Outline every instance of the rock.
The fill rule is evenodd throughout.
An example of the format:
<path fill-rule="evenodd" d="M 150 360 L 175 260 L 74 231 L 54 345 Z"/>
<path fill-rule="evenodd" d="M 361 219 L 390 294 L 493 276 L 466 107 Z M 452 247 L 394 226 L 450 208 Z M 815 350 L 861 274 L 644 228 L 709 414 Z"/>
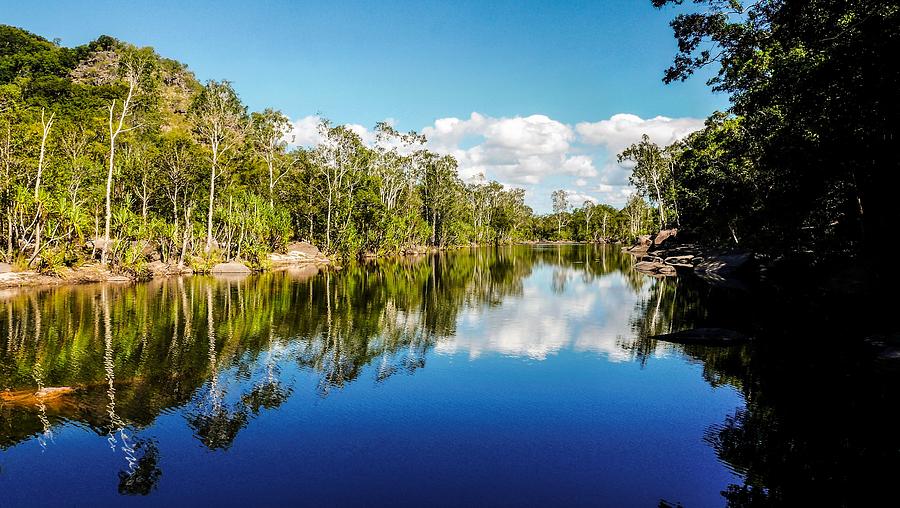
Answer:
<path fill-rule="evenodd" d="M 143 246 L 141 254 L 147 261 L 152 262 L 160 261 L 161 257 L 158 251 L 155 246 L 148 242 L 147 244 Z"/>
<path fill-rule="evenodd" d="M 680 256 L 674 256 L 666 257 L 664 261 L 666 264 L 673 265 L 688 265 L 693 266 L 692 260 L 694 259 L 695 255 L 682 255 Z"/>
<path fill-rule="evenodd" d="M 695 328 L 697 329 L 685 330 L 668 334 L 664 334 L 652 336 L 652 338 L 669 342 L 687 345 L 696 345 L 723 346 L 737 344 L 748 341 L 752 338 L 738 331 L 719 328 Z"/>
<path fill-rule="evenodd" d="M 869 337 L 863 340 L 870 349 L 878 360 L 895 362 L 900 359 L 900 333 L 896 333 L 892 335 L 878 335 Z"/>
<path fill-rule="evenodd" d="M 168 266 L 164 263 L 160 261 L 151 261 L 146 266 L 149 271 L 155 275 L 165 275 L 168 271 Z"/>
<path fill-rule="evenodd" d="M 736 253 L 734 254 L 710 255 L 695 265 L 695 269 L 698 275 L 715 278 L 724 278 L 733 275 L 737 272 L 748 267 L 753 259 L 751 254 L 747 253 Z"/>
<path fill-rule="evenodd" d="M 286 246 L 285 250 L 288 255 L 299 256 L 304 256 L 312 258 L 316 258 L 321 256 L 320 250 L 315 246 L 307 242 L 295 242 Z"/>
<path fill-rule="evenodd" d="M 639 271 L 648 272 L 655 272 L 657 268 L 658 264 L 648 261 L 640 261 L 634 265 L 634 268 Z"/>
<path fill-rule="evenodd" d="M 650 235 L 642 235 L 637 238 L 636 246 L 646 246 L 648 247 L 653 243 Z"/>
<path fill-rule="evenodd" d="M 231 262 L 227 263 L 220 263 L 213 266 L 210 272 L 214 274 L 248 274 L 253 272 L 249 268 L 241 263 L 235 262 Z"/>
<path fill-rule="evenodd" d="M 663 265 L 657 269 L 657 273 L 664 275 L 674 275 L 678 272 L 676 272 L 676 268 L 673 266 L 667 265 Z"/>
<path fill-rule="evenodd" d="M 661 230 L 655 237 L 653 241 L 653 245 L 660 246 L 667 242 L 671 243 L 670 240 L 676 237 L 678 230 L 676 229 L 669 229 L 665 230 Z"/>
<path fill-rule="evenodd" d="M 0 263 L 0 273 L 8 273 L 12 272 L 12 267 L 10 264 L 6 263 Z"/>

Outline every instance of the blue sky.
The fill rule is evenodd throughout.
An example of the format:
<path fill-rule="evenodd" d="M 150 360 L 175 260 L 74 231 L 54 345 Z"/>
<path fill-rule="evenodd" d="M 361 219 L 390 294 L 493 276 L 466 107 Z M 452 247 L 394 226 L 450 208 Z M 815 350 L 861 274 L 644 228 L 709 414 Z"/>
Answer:
<path fill-rule="evenodd" d="M 83 44 L 104 33 L 139 45 L 154 46 L 161 55 L 186 62 L 200 79 L 230 79 L 251 110 L 274 106 L 298 121 L 298 140 L 310 138 L 306 127 L 317 113 L 340 123 L 356 124 L 360 130 L 390 118 L 399 129 L 431 132 L 433 147 L 459 156 L 464 176 L 485 173 L 488 178 L 527 188 L 529 203 L 541 212 L 549 208 L 549 192 L 554 188 L 570 189 L 578 202 L 585 197 L 621 204 L 627 193 L 627 171 L 613 165 L 614 152 L 629 138 L 647 131 L 662 144 L 697 127 L 710 112 L 727 107 L 727 97 L 710 93 L 701 78 L 666 86 L 660 80 L 676 49 L 668 22 L 674 11 L 653 9 L 649 0 L 579 1 L 373 1 L 363 2 L 237 1 L 197 2 L 178 1 L 4 2 L 0 22 L 26 29 L 69 46 Z"/>

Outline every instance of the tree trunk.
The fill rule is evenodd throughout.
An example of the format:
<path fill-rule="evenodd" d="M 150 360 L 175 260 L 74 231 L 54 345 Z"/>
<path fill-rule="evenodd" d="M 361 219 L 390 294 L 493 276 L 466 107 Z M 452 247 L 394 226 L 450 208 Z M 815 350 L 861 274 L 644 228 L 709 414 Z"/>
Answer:
<path fill-rule="evenodd" d="M 330 234 L 331 230 L 332 204 L 332 192 L 329 188 L 328 197 L 327 208 L 326 231 L 326 251 L 331 252 L 331 238 Z"/>
<path fill-rule="evenodd" d="M 43 108 L 41 113 L 42 133 L 42 138 L 39 157 L 36 181 L 35 186 L 35 201 L 37 201 L 39 189 L 40 186 L 44 160 L 45 156 L 46 143 L 54 117 L 53 113 L 45 124 L 44 119 L 44 112 Z"/>
<path fill-rule="evenodd" d="M 101 264 L 107 264 L 108 252 L 110 240 L 111 212 L 111 193 L 114 164 L 115 144 L 115 139 L 116 135 L 112 135 L 110 143 L 110 152 L 106 185 L 105 204 L 105 224 L 104 243 L 101 256 Z M 112 107 L 109 114 L 112 115 Z"/>
<path fill-rule="evenodd" d="M 211 171 L 209 203 L 208 208 L 208 221 L 207 228 L 206 249 L 208 253 L 212 247 L 213 232 L 212 230 L 213 226 L 214 195 L 215 191 L 215 182 L 217 166 L 217 146 L 214 145 L 213 150 L 213 155 Z"/>

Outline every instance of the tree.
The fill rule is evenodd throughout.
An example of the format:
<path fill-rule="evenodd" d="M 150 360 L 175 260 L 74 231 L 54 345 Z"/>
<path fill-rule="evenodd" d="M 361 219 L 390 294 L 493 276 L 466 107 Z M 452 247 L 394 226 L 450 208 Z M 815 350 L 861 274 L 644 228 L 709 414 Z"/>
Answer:
<path fill-rule="evenodd" d="M 110 244 L 110 230 L 112 215 L 111 205 L 113 177 L 115 165 L 115 156 L 116 140 L 120 134 L 139 128 L 139 124 L 125 128 L 125 120 L 133 105 L 132 101 L 139 85 L 139 81 L 143 70 L 143 61 L 125 62 L 124 78 L 128 86 L 128 90 L 125 98 L 122 102 L 118 115 L 116 115 L 116 99 L 112 100 L 108 108 L 108 123 L 109 145 L 108 168 L 106 182 L 105 216 L 104 239 L 101 258 L 101 263 L 106 264 L 108 260 L 108 252 Z"/>
<path fill-rule="evenodd" d="M 210 179 L 207 224 L 206 246 L 207 250 L 212 249 L 213 235 L 213 217 L 216 179 L 219 175 L 221 158 L 228 155 L 243 138 L 246 126 L 246 110 L 230 82 L 209 80 L 191 106 L 190 114 L 193 122 L 194 131 L 201 143 L 205 144 L 210 151 Z"/>
<path fill-rule="evenodd" d="M 628 162 L 634 165 L 629 179 L 641 195 L 648 196 L 656 203 L 659 215 L 660 228 L 665 228 L 667 224 L 666 215 L 666 197 L 669 193 L 672 183 L 669 163 L 660 147 L 651 141 L 648 135 L 643 134 L 640 142 L 630 146 L 617 156 L 619 163 Z"/>
<path fill-rule="evenodd" d="M 588 241 L 593 240 L 593 235 L 591 229 L 591 220 L 593 213 L 594 204 L 589 200 L 585 200 L 582 206 L 583 211 L 585 219 L 585 236 Z"/>
<path fill-rule="evenodd" d="M 796 3 L 780 0 L 747 3 L 735 1 L 696 0 L 690 9 L 683 5 L 671 23 L 679 47 L 672 64 L 662 76 L 666 83 L 688 79 L 700 68 L 711 67 L 716 71 L 708 83 L 714 90 L 727 93 L 732 105 L 728 112 L 739 125 L 739 132 L 731 131 L 740 141 L 718 143 L 718 160 L 743 161 L 751 166 L 755 187 L 743 190 L 758 207 L 734 223 L 755 246 L 778 254 L 813 251 L 819 257 L 863 254 L 871 262 L 877 262 L 883 252 L 882 234 L 893 226 L 895 215 L 893 175 L 900 169 L 896 148 L 900 107 L 895 99 L 900 79 L 900 68 L 884 64 L 900 51 L 900 11 L 894 2 L 817 0 Z M 688 199 L 703 188 L 682 186 L 678 196 Z M 651 0 L 655 7 L 688 4 L 679 0 Z M 717 125 L 704 139 L 720 138 L 724 133 Z"/>
<path fill-rule="evenodd" d="M 350 196 L 356 184 L 359 173 L 365 166 L 365 159 L 364 148 L 358 135 L 345 126 L 333 127 L 324 119 L 319 125 L 319 132 L 322 138 L 322 142 L 313 152 L 313 169 L 322 180 L 322 184 L 319 189 L 320 194 L 326 201 L 326 250 L 331 253 L 332 243 L 332 221 L 336 206 L 339 201 Z M 353 208 L 351 203 L 347 208 Z"/>
<path fill-rule="evenodd" d="M 268 186 L 270 206 L 274 206 L 274 189 L 276 184 L 285 176 L 291 165 L 291 161 L 286 156 L 287 139 L 292 127 L 289 119 L 279 111 L 268 108 L 260 113 L 255 112 L 251 114 L 251 122 L 252 128 L 251 133 L 254 150 L 258 156 L 264 160 L 268 171 Z"/>
<path fill-rule="evenodd" d="M 564 220 L 564 214 L 569 210 L 568 193 L 564 190 L 557 190 L 552 192 L 551 196 L 553 211 L 556 216 L 557 224 L 557 235 L 560 236 Z"/>

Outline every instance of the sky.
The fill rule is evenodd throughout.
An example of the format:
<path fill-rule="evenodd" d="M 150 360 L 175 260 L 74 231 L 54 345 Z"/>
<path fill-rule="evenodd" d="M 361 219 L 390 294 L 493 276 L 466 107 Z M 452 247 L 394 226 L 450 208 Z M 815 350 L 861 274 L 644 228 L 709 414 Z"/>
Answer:
<path fill-rule="evenodd" d="M 699 128 L 711 112 L 728 108 L 727 97 L 708 91 L 703 74 L 683 83 L 664 85 L 660 78 L 677 50 L 669 23 L 676 11 L 654 9 L 648 0 L 568 1 L 455 0 L 442 2 L 401 0 L 308 2 L 298 1 L 52 1 L 0 0 L 0 23 L 15 25 L 68 46 L 84 44 L 104 33 L 140 46 L 152 46 L 163 56 L 185 62 L 200 80 L 229 79 L 251 111 L 274 106 L 294 121 L 293 139 L 300 145 L 315 142 L 315 125 L 319 116 L 350 125 L 368 140 L 376 122 L 386 120 L 402 131 L 414 130 L 426 134 L 431 149 L 456 156 L 464 179 L 484 177 L 526 190 L 526 200 L 538 213 L 550 211 L 550 192 L 565 188 L 576 207 L 586 199 L 622 206 L 629 195 L 628 170 L 617 164 L 614 155 L 646 133 L 658 144 L 666 144 Z"/>

